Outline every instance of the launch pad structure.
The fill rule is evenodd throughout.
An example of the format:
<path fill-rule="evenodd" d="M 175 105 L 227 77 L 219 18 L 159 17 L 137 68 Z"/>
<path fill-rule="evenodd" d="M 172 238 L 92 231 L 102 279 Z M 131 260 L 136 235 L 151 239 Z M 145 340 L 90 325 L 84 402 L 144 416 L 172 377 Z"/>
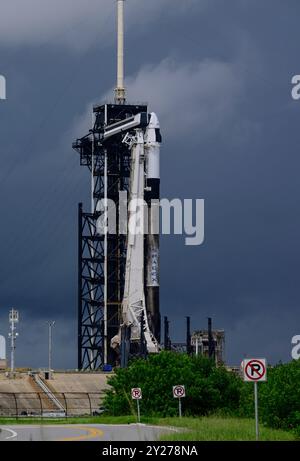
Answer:
<path fill-rule="evenodd" d="M 91 174 L 91 209 L 87 212 L 83 210 L 83 205 L 79 203 L 78 214 L 78 370 L 96 370 L 108 365 L 127 364 L 123 354 L 158 352 L 160 336 L 159 291 L 159 231 L 154 234 L 142 235 L 126 235 L 123 230 L 124 225 L 117 210 L 114 230 L 99 231 L 99 221 L 106 228 L 108 215 L 107 205 L 111 200 L 118 211 L 120 203 L 120 192 L 127 193 L 128 199 L 140 199 L 148 203 L 159 200 L 159 147 L 161 140 L 158 120 L 154 113 L 149 114 L 147 104 L 127 104 L 124 82 L 124 0 L 117 0 L 118 14 L 118 59 L 117 84 L 114 103 L 96 105 L 93 109 L 93 125 L 88 134 L 73 143 L 73 147 L 80 155 L 80 165 L 88 167 Z M 137 219 L 132 211 L 131 216 L 128 209 L 129 218 Z"/>
<path fill-rule="evenodd" d="M 78 247 L 78 264 L 79 268 L 78 279 L 78 369 L 97 369 L 105 364 L 113 364 L 116 360 L 116 356 L 110 345 L 112 338 L 117 334 L 121 321 L 121 308 L 125 279 L 126 251 L 126 235 L 121 234 L 118 213 L 116 219 L 116 234 L 98 235 L 97 230 L 97 222 L 100 217 L 102 209 L 99 205 L 100 201 L 106 198 L 114 201 L 118 209 L 120 191 L 129 191 L 130 169 L 130 161 L 131 153 L 127 145 L 122 142 L 122 133 L 108 141 L 104 147 L 99 141 L 105 127 L 136 114 L 147 111 L 147 106 L 107 104 L 94 107 L 95 123 L 89 134 L 75 142 L 72 147 L 80 153 L 80 164 L 89 168 L 92 178 L 92 212 L 84 212 L 81 204 L 79 204 L 78 219 L 79 238 Z"/>

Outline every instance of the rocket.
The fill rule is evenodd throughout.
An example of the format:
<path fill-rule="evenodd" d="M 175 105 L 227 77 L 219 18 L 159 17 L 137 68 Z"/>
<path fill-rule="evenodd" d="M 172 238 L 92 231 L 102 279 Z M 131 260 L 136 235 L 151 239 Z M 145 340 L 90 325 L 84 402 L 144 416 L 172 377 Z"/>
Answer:
<path fill-rule="evenodd" d="M 149 123 L 145 132 L 146 174 L 146 180 L 144 197 L 147 205 L 148 221 L 148 231 L 145 236 L 145 252 L 144 250 L 145 260 L 144 266 L 145 274 L 145 301 L 148 321 L 150 329 L 157 341 L 160 342 L 161 330 L 161 325 L 159 299 L 159 211 L 160 189 L 160 147 L 162 140 L 159 121 L 155 113 L 149 114 Z"/>

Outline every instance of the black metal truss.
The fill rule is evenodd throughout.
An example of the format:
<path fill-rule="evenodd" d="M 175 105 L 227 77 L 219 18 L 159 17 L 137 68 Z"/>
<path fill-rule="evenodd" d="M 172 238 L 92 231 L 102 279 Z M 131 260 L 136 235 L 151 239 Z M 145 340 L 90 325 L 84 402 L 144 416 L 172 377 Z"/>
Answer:
<path fill-rule="evenodd" d="M 78 369 L 98 369 L 105 365 L 104 352 L 106 344 L 108 354 L 106 363 L 114 365 L 119 359 L 114 351 L 110 346 L 111 340 L 119 331 L 121 316 L 121 305 L 123 296 L 126 260 L 126 236 L 120 233 L 118 212 L 117 214 L 116 232 L 107 236 L 107 280 L 105 280 L 104 267 L 105 256 L 104 241 L 104 236 L 96 234 L 97 221 L 100 215 L 98 205 L 100 200 L 104 198 L 104 179 L 105 157 L 107 158 L 107 198 L 113 200 L 118 211 L 120 191 L 128 191 L 130 174 L 130 152 L 127 146 L 122 141 L 122 135 L 104 143 L 101 142 L 105 121 L 110 124 L 141 112 L 147 112 L 147 105 L 114 105 L 110 104 L 94 107 L 95 124 L 88 134 L 74 143 L 73 147 L 80 155 L 80 164 L 89 168 L 93 178 L 93 185 L 94 210 L 90 213 L 83 212 L 82 204 L 79 205 L 78 220 Z M 107 295 L 107 336 L 104 335 L 104 292 L 105 282 Z"/>

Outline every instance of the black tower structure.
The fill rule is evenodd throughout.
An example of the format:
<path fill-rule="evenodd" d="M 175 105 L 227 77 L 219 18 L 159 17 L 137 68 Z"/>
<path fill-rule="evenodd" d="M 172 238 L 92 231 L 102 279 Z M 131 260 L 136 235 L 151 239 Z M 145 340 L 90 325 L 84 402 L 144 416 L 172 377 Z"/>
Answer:
<path fill-rule="evenodd" d="M 168 317 L 165 316 L 164 319 L 164 349 L 167 350 L 171 350 L 171 342 L 169 330 L 169 322 Z"/>
<path fill-rule="evenodd" d="M 212 326 L 212 318 L 208 318 L 208 352 L 209 358 L 215 359 L 215 343 L 213 335 Z"/>
<path fill-rule="evenodd" d="M 188 317 L 190 316 L 186 317 L 186 351 L 189 356 L 192 352 L 191 336 L 190 317 Z"/>
<path fill-rule="evenodd" d="M 119 359 L 115 352 L 110 346 L 111 340 L 118 332 L 121 321 L 121 308 L 124 286 L 126 259 L 126 234 L 121 230 L 118 211 L 116 214 L 116 224 L 114 232 L 105 234 L 98 231 L 103 217 L 103 199 L 112 200 L 118 210 L 121 190 L 128 192 L 129 188 L 131 155 L 128 145 L 124 143 L 122 134 L 103 141 L 104 127 L 121 121 L 142 112 L 147 113 L 147 105 L 109 104 L 95 106 L 93 110 L 94 114 L 94 123 L 88 134 L 73 143 L 73 147 L 80 155 L 80 165 L 88 167 L 91 174 L 92 188 L 92 206 L 89 212 L 83 211 L 83 206 L 79 203 L 78 220 L 78 370 L 96 370 L 107 364 L 114 365 Z"/>

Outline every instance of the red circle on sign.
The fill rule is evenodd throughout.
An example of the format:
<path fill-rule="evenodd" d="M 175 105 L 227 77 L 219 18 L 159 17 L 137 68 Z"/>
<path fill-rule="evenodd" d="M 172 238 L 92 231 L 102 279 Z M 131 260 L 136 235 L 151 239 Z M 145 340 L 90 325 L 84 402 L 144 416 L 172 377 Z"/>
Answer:
<path fill-rule="evenodd" d="M 140 388 L 133 388 L 131 391 L 132 398 L 135 399 L 141 399 L 142 393 Z"/>
<path fill-rule="evenodd" d="M 245 373 L 249 379 L 253 381 L 257 381 L 259 380 L 265 375 L 266 371 L 264 364 L 264 363 L 258 360 L 252 360 L 248 362 L 245 369 Z M 253 364 L 257 364 L 261 367 L 262 371 L 262 372 L 255 370 L 254 371 L 258 376 L 256 378 L 251 375 L 251 377 L 248 373 L 248 369 L 250 368 L 253 373 L 253 370 L 252 366 Z"/>
<path fill-rule="evenodd" d="M 185 394 L 185 390 L 183 386 L 176 386 L 173 391 L 175 396 L 178 397 L 180 397 L 184 395 Z"/>

